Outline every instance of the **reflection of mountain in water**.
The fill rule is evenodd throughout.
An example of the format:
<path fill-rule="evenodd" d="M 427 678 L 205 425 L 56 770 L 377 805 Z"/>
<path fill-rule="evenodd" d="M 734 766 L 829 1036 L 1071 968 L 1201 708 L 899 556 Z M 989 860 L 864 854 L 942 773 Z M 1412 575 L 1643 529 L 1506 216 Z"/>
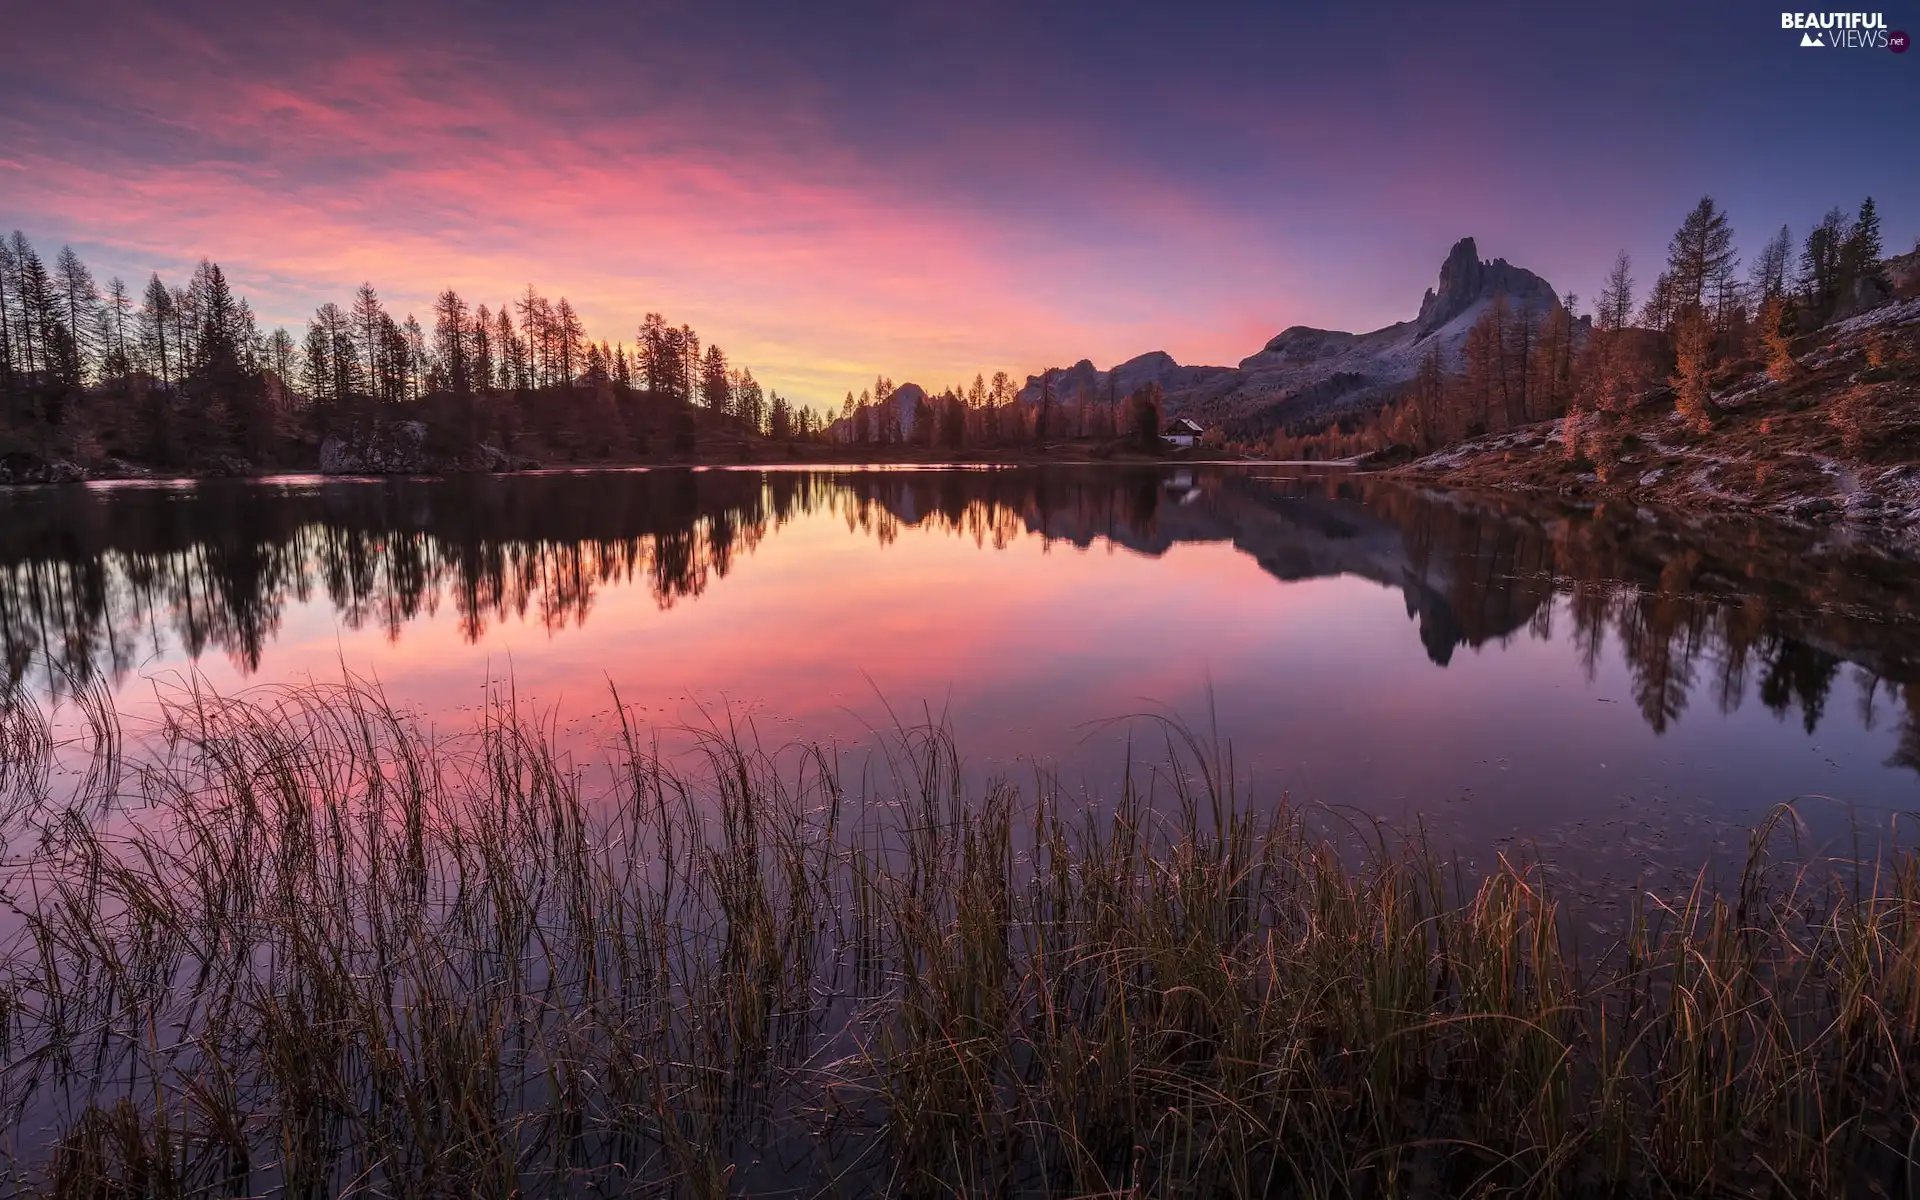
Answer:
<path fill-rule="evenodd" d="M 1864 551 L 1819 553 L 1803 537 L 1749 523 L 1725 533 L 1658 523 L 1636 512 L 1586 511 L 1418 492 L 1349 477 L 1265 478 L 1243 472 L 1051 468 L 1036 470 L 854 473 L 667 471 L 286 485 L 208 484 L 179 489 L 39 489 L 0 495 L 0 641 L 10 678 L 123 675 L 170 642 L 193 657 L 218 648 L 246 671 L 256 670 L 287 605 L 322 593 L 350 628 L 376 624 L 396 639 L 408 621 L 448 603 L 470 642 L 507 617 L 536 619 L 551 629 L 586 622 L 602 586 L 645 586 L 663 608 L 698 595 L 795 514 L 828 513 L 885 543 L 908 531 L 965 535 L 984 548 L 1036 535 L 1085 547 L 1099 540 L 1155 557 L 1181 542 L 1228 543 L 1282 582 L 1349 575 L 1400 591 L 1429 659 L 1444 667 L 1458 651 L 1522 636 L 1552 637 L 1560 621 L 1592 671 L 1612 638 L 1631 673 L 1641 714 L 1662 731 L 1703 691 L 1728 712 L 1749 694 L 1813 727 L 1843 666 L 1854 663 L 1869 705 L 1905 709 L 1901 760 L 1920 770 L 1920 569 Z"/>
<path fill-rule="evenodd" d="M 1870 723 L 1882 695 L 1905 707 L 1905 738 L 1895 760 L 1920 770 L 1920 570 L 1863 547 L 1847 553 L 1817 548 L 1808 536 L 1755 523 L 1686 529 L 1635 511 L 1587 510 L 1423 492 L 1350 476 L 1268 478 L 1223 471 L 1192 479 L 1141 477 L 1116 486 L 1114 472 L 1056 472 L 1000 472 L 978 483 L 994 507 L 1018 513 L 1026 530 L 1083 547 L 1101 539 L 1154 556 L 1181 542 L 1228 542 L 1280 581 L 1352 575 L 1400 590 L 1431 662 L 1445 667 L 1461 646 L 1476 648 L 1522 634 L 1547 638 L 1565 620 L 1592 676 L 1612 636 L 1632 675 L 1637 705 L 1654 731 L 1664 731 L 1703 687 L 1724 713 L 1736 709 L 1751 689 L 1778 715 L 1797 714 L 1810 732 L 1823 714 L 1833 683 L 1848 661 L 1857 667 Z M 927 482 L 910 476 L 882 476 L 854 484 L 908 525 L 925 521 Z"/>

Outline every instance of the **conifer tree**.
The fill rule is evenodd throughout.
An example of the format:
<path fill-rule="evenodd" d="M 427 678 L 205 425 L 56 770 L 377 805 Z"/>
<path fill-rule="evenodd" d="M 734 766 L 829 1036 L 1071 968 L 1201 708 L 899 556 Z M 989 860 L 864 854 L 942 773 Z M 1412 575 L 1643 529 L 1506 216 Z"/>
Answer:
<path fill-rule="evenodd" d="M 1704 433 L 1711 429 L 1710 378 L 1712 363 L 1712 339 L 1707 316 L 1697 309 L 1689 309 L 1680 316 L 1676 330 L 1676 371 L 1670 382 L 1674 390 L 1676 408 L 1695 432 Z"/>
<path fill-rule="evenodd" d="M 70 246 L 63 246 L 56 260 L 55 277 L 72 346 L 73 360 L 69 368 L 70 382 L 76 387 L 94 370 L 101 353 L 99 343 L 99 290 L 90 270 Z"/>
<path fill-rule="evenodd" d="M 128 326 L 133 310 L 132 298 L 126 282 L 116 275 L 109 282 L 102 312 L 101 331 L 104 351 L 103 375 L 110 378 L 122 378 L 132 371 L 132 363 L 128 339 Z"/>
<path fill-rule="evenodd" d="M 465 301 L 450 287 L 440 293 L 434 304 L 434 376 L 436 385 L 456 395 L 464 396 L 471 392 L 473 384 L 469 352 L 470 338 L 470 316 Z"/>
<path fill-rule="evenodd" d="M 1800 273 L 1803 298 L 1821 320 L 1827 315 L 1850 282 L 1843 278 L 1844 249 L 1851 236 L 1850 224 L 1840 209 L 1834 207 L 1809 233 L 1803 248 Z"/>
<path fill-rule="evenodd" d="M 1880 279 L 1882 252 L 1880 223 L 1873 198 L 1867 197 L 1863 202 L 1844 241 L 1840 256 L 1842 284 L 1843 290 L 1850 290 L 1853 282 L 1865 278 Z"/>
<path fill-rule="evenodd" d="M 554 364 L 559 384 L 569 387 L 573 384 L 581 357 L 581 345 L 585 337 L 583 324 L 567 298 L 562 296 L 553 311 Z"/>
<path fill-rule="evenodd" d="M 1704 196 L 1688 214 L 1670 242 L 1668 269 L 1676 308 L 1704 309 L 1713 289 L 1738 261 L 1732 245 L 1733 233 L 1725 215 L 1710 196 Z"/>
<path fill-rule="evenodd" d="M 709 344 L 701 366 L 701 402 L 709 409 L 721 415 L 739 414 L 740 410 L 735 404 L 735 389 L 730 385 L 726 356 L 718 344 Z"/>
<path fill-rule="evenodd" d="M 1633 294 L 1634 280 L 1631 274 L 1631 260 L 1627 250 L 1621 249 L 1617 254 L 1600 296 L 1595 313 L 1595 325 L 1603 331 L 1612 331 L 1626 328 L 1630 321 L 1633 309 Z"/>
<path fill-rule="evenodd" d="M 1792 251 L 1791 235 L 1788 226 L 1782 225 L 1779 231 L 1767 244 L 1754 264 L 1751 280 L 1755 300 L 1763 307 L 1786 293 L 1787 271 Z"/>
<path fill-rule="evenodd" d="M 1783 295 L 1776 295 L 1767 300 L 1761 315 L 1761 336 L 1767 359 L 1769 376 L 1776 381 L 1784 382 L 1797 374 L 1798 368 L 1791 351 L 1791 317 Z"/>
<path fill-rule="evenodd" d="M 371 283 L 365 281 L 357 290 L 352 304 L 351 315 L 356 346 L 361 357 L 366 379 L 375 385 L 383 378 L 382 360 L 385 356 L 388 341 L 385 330 L 392 323 Z"/>
<path fill-rule="evenodd" d="M 170 386 L 175 380 L 174 370 L 179 361 L 174 313 L 174 295 L 155 273 L 150 278 L 139 314 L 138 323 L 146 368 L 163 386 Z"/>

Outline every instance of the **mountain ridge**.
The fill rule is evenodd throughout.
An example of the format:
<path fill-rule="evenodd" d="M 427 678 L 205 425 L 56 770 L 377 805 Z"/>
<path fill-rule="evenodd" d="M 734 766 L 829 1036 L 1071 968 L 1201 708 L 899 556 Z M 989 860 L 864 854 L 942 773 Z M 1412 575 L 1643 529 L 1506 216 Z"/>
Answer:
<path fill-rule="evenodd" d="M 1458 367 L 1467 335 L 1497 296 L 1543 313 L 1558 302 L 1553 288 L 1540 275 L 1500 258 L 1482 261 L 1473 236 L 1456 240 L 1441 264 L 1436 287 L 1427 288 L 1415 317 L 1362 334 L 1295 324 L 1285 329 L 1235 367 L 1183 366 L 1164 351 L 1150 351 L 1101 372 L 1087 359 L 1029 377 L 1016 398 L 1034 406 L 1050 395 L 1054 402 L 1110 403 L 1122 400 L 1136 388 L 1152 382 L 1163 387 L 1167 416 L 1190 416 L 1207 425 L 1227 425 L 1242 433 L 1260 432 L 1291 421 L 1330 417 L 1383 403 L 1418 372 L 1421 362 L 1437 348 L 1447 370 Z"/>

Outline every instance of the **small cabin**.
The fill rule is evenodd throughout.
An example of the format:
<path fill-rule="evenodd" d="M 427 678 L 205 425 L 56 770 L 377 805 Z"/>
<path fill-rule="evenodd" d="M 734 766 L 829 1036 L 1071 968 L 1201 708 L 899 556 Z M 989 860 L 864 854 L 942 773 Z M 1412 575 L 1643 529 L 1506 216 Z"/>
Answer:
<path fill-rule="evenodd" d="M 1162 440 L 1174 448 L 1189 448 L 1197 444 L 1205 431 L 1202 426 L 1190 418 L 1180 417 L 1172 420 L 1162 433 Z"/>

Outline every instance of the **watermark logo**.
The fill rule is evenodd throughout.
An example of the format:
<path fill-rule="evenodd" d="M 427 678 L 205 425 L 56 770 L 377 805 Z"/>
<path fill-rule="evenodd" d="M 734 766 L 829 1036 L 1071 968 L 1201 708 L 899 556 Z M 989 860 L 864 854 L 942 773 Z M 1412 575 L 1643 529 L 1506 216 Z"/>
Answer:
<path fill-rule="evenodd" d="M 1836 12 L 1825 13 L 1783 12 L 1781 29 L 1800 32 L 1799 45 L 1804 48 L 1835 49 L 1891 49 L 1898 53 L 1904 52 L 1908 44 L 1907 34 L 1900 31 L 1890 31 L 1882 13 Z"/>

